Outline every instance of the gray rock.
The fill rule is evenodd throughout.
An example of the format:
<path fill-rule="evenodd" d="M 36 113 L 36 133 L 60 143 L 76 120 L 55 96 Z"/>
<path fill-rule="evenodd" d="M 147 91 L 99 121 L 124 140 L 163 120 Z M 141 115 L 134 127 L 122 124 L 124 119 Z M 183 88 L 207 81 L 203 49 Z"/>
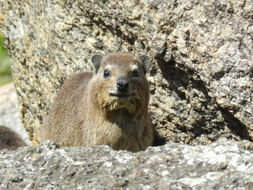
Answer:
<path fill-rule="evenodd" d="M 253 147 L 252 143 L 246 142 L 237 143 L 239 142 L 223 142 L 215 143 L 205 146 L 193 146 L 171 143 L 161 147 L 152 147 L 143 152 L 135 153 L 124 151 L 115 151 L 106 146 L 98 147 L 86 147 L 58 148 L 57 145 L 51 142 L 47 142 L 38 147 L 29 147 L 21 148 L 15 151 L 0 151 L 0 189 L 98 189 L 134 189 L 132 190 L 153 189 L 194 189 L 198 190 L 215 189 L 219 189 L 248 190 L 253 189 Z"/>
<path fill-rule="evenodd" d="M 12 58 L 13 74 L 22 110 L 21 113 L 24 125 L 32 139 L 34 128 L 39 127 L 64 79 L 73 73 L 79 71 L 93 69 L 88 59 L 95 53 L 105 53 L 111 51 L 128 51 L 137 54 L 143 53 L 149 55 L 154 61 L 149 79 L 151 84 L 151 92 L 150 111 L 152 115 L 152 120 L 161 135 L 169 141 L 197 144 L 207 144 L 221 138 L 238 140 L 245 139 L 252 140 L 253 134 L 253 108 L 252 104 L 253 96 L 253 35 L 253 5 L 252 0 L 209 0 L 203 1 L 191 0 L 187 1 L 181 0 L 168 1 L 164 0 L 99 1 L 93 0 L 54 0 L 50 1 L 42 0 L 28 0 L 18 1 L 6 0 L 0 3 L 0 30 L 7 39 L 6 45 Z"/>

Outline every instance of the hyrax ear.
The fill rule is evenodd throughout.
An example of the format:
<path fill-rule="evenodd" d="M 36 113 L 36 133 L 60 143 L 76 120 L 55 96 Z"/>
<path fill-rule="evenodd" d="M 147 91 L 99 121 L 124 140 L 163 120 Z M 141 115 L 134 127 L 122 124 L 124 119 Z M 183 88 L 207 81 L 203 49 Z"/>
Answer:
<path fill-rule="evenodd" d="M 102 61 L 103 57 L 100 55 L 97 54 L 95 55 L 91 58 L 92 64 L 93 62 L 95 69 L 96 74 L 98 70 Z"/>
<path fill-rule="evenodd" d="M 144 73 L 146 74 L 149 70 L 151 66 L 151 61 L 149 57 L 145 55 L 140 55 L 142 56 L 139 56 L 140 61 L 141 60 L 143 67 Z"/>

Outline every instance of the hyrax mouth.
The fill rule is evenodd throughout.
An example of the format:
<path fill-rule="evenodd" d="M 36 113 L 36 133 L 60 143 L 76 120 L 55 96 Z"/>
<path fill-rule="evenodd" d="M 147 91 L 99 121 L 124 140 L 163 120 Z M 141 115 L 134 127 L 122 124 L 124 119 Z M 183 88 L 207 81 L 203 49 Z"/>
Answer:
<path fill-rule="evenodd" d="M 132 96 L 133 94 L 134 93 L 128 94 L 114 93 L 109 93 L 110 96 L 121 98 L 128 98 Z"/>
<path fill-rule="evenodd" d="M 107 109 L 111 111 L 113 111 L 123 109 L 127 110 L 129 113 L 134 115 L 137 113 L 139 105 L 138 101 L 136 98 L 134 93 L 122 93 L 116 92 L 114 93 L 109 93 L 109 96 L 112 98 L 107 99 L 110 101 L 107 101 L 106 108 Z"/>

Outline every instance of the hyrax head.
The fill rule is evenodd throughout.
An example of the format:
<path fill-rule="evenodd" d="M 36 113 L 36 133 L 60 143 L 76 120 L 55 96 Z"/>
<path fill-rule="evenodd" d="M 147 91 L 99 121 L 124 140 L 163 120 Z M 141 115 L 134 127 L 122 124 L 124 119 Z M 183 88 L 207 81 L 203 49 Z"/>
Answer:
<path fill-rule="evenodd" d="M 94 97 L 95 101 L 104 109 L 111 111 L 122 109 L 126 110 L 132 114 L 136 114 L 147 107 L 149 99 L 149 86 L 147 80 L 145 76 L 150 66 L 150 61 L 148 57 L 144 55 L 137 57 L 131 54 L 123 53 L 111 53 L 104 57 L 100 55 L 95 55 L 92 57 L 92 61 L 95 67 L 96 72 L 92 82 L 96 84 L 96 88 L 93 89 Z"/>

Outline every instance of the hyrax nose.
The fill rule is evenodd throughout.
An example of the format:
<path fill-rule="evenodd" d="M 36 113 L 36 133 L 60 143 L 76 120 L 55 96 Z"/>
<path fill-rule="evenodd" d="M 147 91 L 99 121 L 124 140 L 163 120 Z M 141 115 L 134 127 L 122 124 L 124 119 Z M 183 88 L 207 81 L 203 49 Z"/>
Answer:
<path fill-rule="evenodd" d="M 119 77 L 117 80 L 117 88 L 119 91 L 123 91 L 127 90 L 129 86 L 129 82 L 127 78 L 125 77 Z"/>

